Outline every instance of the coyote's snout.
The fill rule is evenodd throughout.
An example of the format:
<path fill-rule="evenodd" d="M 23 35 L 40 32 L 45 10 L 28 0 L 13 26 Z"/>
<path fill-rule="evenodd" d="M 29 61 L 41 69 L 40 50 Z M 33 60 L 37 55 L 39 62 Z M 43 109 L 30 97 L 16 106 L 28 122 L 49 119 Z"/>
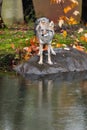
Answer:
<path fill-rule="evenodd" d="M 56 54 L 53 49 L 51 45 L 53 37 L 54 37 L 54 23 L 52 20 L 50 23 L 49 19 L 48 19 L 44 17 L 37 19 L 35 29 L 36 35 L 39 41 L 39 45 L 40 43 L 39 48 L 39 53 L 40 57 L 39 64 L 43 64 L 43 45 L 46 44 L 48 45 L 48 62 L 49 64 L 53 64 L 51 60 L 51 53 L 55 55 L 56 55 Z"/>

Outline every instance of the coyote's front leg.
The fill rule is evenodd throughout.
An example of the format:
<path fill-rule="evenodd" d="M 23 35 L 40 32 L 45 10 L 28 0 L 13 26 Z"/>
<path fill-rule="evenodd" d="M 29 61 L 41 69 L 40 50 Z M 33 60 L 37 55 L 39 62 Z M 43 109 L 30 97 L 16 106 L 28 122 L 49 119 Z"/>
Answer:
<path fill-rule="evenodd" d="M 48 47 L 48 64 L 52 65 L 53 63 L 51 60 L 51 49 L 49 44 Z"/>
<path fill-rule="evenodd" d="M 52 45 L 50 43 L 49 47 L 50 45 L 50 50 L 53 55 L 56 55 L 55 51 L 53 49 Z"/>
<path fill-rule="evenodd" d="M 40 43 L 39 50 L 40 59 L 38 63 L 41 64 L 43 64 L 43 45 L 41 44 Z"/>

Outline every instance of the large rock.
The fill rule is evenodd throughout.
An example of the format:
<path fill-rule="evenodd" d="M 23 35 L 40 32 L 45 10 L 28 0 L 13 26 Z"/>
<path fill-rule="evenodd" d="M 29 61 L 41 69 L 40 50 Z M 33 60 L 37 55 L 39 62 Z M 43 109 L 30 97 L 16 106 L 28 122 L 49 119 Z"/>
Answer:
<path fill-rule="evenodd" d="M 31 58 L 30 60 L 19 65 L 14 68 L 16 72 L 17 71 L 19 74 L 24 75 L 28 75 L 32 77 L 33 76 L 42 76 L 46 75 L 45 76 L 49 75 L 53 76 L 55 74 L 59 74 L 65 72 L 79 72 L 86 71 L 87 69 L 87 54 L 81 51 L 75 50 L 77 49 L 70 48 L 69 50 L 63 49 L 59 48 L 61 49 L 55 49 L 56 55 L 57 56 L 52 55 L 52 57 L 53 65 L 49 65 L 47 62 L 47 52 L 44 53 L 44 63 L 43 65 L 39 65 L 38 63 L 39 59 L 39 55 L 38 57 L 37 55 Z"/>

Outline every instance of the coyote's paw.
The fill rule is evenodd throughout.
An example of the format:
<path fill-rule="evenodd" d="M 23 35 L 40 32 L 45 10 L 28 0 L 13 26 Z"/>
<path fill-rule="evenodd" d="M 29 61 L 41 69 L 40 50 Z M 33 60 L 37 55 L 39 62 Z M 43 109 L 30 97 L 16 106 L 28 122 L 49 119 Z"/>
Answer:
<path fill-rule="evenodd" d="M 44 63 L 41 61 L 39 61 L 38 64 L 42 65 Z"/>
<path fill-rule="evenodd" d="M 55 51 L 52 51 L 52 54 L 55 55 L 56 55 Z"/>
<path fill-rule="evenodd" d="M 48 64 L 53 65 L 53 62 L 52 61 L 48 61 Z"/>

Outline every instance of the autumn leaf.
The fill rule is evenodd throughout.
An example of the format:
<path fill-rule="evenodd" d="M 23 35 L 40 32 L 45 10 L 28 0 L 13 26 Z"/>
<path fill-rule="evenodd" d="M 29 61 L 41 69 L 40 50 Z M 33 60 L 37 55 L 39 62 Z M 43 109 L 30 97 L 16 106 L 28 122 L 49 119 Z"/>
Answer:
<path fill-rule="evenodd" d="M 83 36 L 81 36 L 80 39 L 81 41 L 85 41 L 85 37 Z"/>
<path fill-rule="evenodd" d="M 33 45 L 37 44 L 38 42 L 38 41 L 37 37 L 34 37 L 30 39 L 30 44 Z"/>
<path fill-rule="evenodd" d="M 79 11 L 75 10 L 73 13 L 76 17 L 79 13 L 80 15 Z"/>
<path fill-rule="evenodd" d="M 64 0 L 56 0 L 56 2 L 57 4 L 63 2 L 64 4 Z"/>
<path fill-rule="evenodd" d="M 59 27 L 61 28 L 64 23 L 64 20 L 60 19 L 58 23 Z"/>
<path fill-rule="evenodd" d="M 72 8 L 69 6 L 68 6 L 64 8 L 64 12 L 65 14 L 69 12 Z"/>
<path fill-rule="evenodd" d="M 31 46 L 29 47 L 25 47 L 22 49 L 30 53 L 32 51 Z"/>
<path fill-rule="evenodd" d="M 63 45 L 59 43 L 57 43 L 56 46 L 58 48 L 62 47 Z"/>
<path fill-rule="evenodd" d="M 64 30 L 63 32 L 63 36 L 65 39 L 67 35 L 67 31 Z"/>
<path fill-rule="evenodd" d="M 61 27 L 65 22 L 68 23 L 69 22 L 69 18 L 65 16 L 61 16 L 58 21 L 59 21 L 58 25 Z"/>
<path fill-rule="evenodd" d="M 87 42 L 87 33 L 84 34 L 84 35 L 80 37 L 80 40 Z"/>
<path fill-rule="evenodd" d="M 84 51 L 85 48 L 82 46 L 76 45 L 78 46 L 74 46 L 74 48 L 80 51 Z"/>
<path fill-rule="evenodd" d="M 50 0 L 50 3 L 53 4 L 60 4 L 62 1 L 64 4 L 64 0 Z"/>
<path fill-rule="evenodd" d="M 27 53 L 24 57 L 24 60 L 29 60 L 31 56 Z"/>
<path fill-rule="evenodd" d="M 87 42 L 87 37 L 85 37 L 85 42 Z"/>
<path fill-rule="evenodd" d="M 4 31 L 0 31 L 0 35 L 4 34 Z"/>
<path fill-rule="evenodd" d="M 76 4 L 77 5 L 78 5 L 78 1 L 76 0 L 70 0 L 71 2 Z"/>
<path fill-rule="evenodd" d="M 72 9 L 76 7 L 78 5 L 76 3 L 72 3 L 70 6 Z"/>
<path fill-rule="evenodd" d="M 72 25 L 73 24 L 77 24 L 77 21 L 72 17 L 70 17 L 68 23 L 68 24 Z"/>
<path fill-rule="evenodd" d="M 56 44 L 56 42 L 52 42 L 52 46 L 55 46 Z"/>
<path fill-rule="evenodd" d="M 87 42 L 87 33 L 85 33 L 84 36 L 85 37 L 84 41 Z"/>
<path fill-rule="evenodd" d="M 87 39 L 87 33 L 86 33 L 84 35 Z"/>
<path fill-rule="evenodd" d="M 13 42 L 11 45 L 12 50 L 13 49 L 15 49 L 15 46 Z"/>
<path fill-rule="evenodd" d="M 57 3 L 56 0 L 50 0 L 50 3 L 53 4 Z"/>
<path fill-rule="evenodd" d="M 78 33 L 82 33 L 84 30 L 85 29 L 81 28 L 78 30 Z"/>

